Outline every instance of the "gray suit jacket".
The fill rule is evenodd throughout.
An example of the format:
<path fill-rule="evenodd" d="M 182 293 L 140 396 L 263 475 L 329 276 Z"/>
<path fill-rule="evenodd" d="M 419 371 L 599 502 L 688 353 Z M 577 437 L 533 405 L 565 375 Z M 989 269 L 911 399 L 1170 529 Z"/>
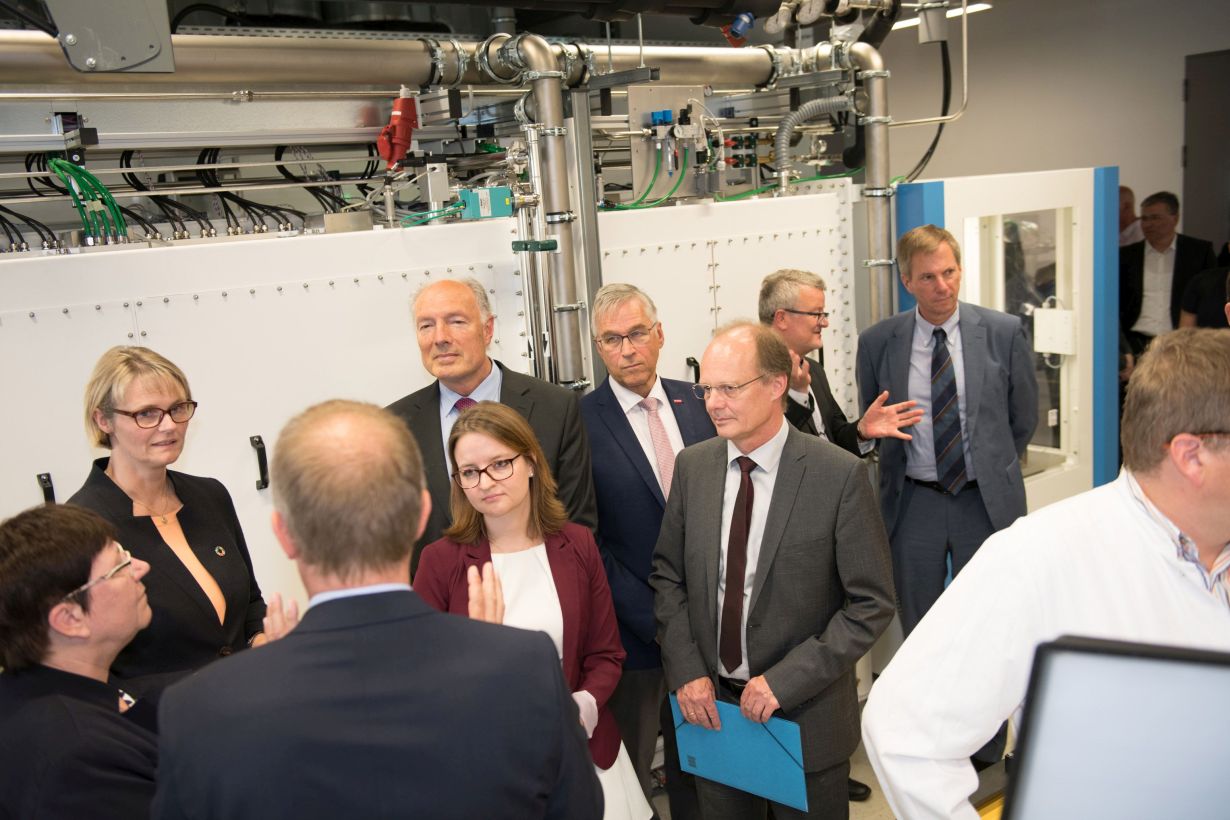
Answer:
<path fill-rule="evenodd" d="M 829 443 L 790 428 L 778 470 L 748 610 L 747 643 L 751 676 L 763 675 L 781 706 L 780 715 L 801 725 L 805 770 L 819 771 L 848 759 L 859 743 L 859 720 L 854 665 L 892 620 L 895 601 L 887 537 L 875 511 L 874 495 L 864 462 Z M 724 482 L 728 465 L 725 439 L 716 438 L 682 450 L 676 461 L 676 469 L 656 549 L 650 582 L 655 591 L 655 611 L 667 685 L 671 691 L 701 676 L 716 679 L 720 667 L 717 642 L 718 618 L 717 595 Z"/>
<path fill-rule="evenodd" d="M 573 521 L 593 529 L 598 524 L 587 434 L 581 420 L 578 399 L 573 391 L 506 368 L 500 362 L 492 360 L 502 372 L 500 402 L 516 410 L 529 422 L 543 450 L 557 484 L 557 495 Z M 387 409 L 407 422 L 422 452 L 432 508 L 427 525 L 413 552 L 412 573 L 417 569 L 418 558 L 423 547 L 439 539 L 451 522 L 449 505 L 451 482 L 446 467 L 439 410 L 440 391 L 438 381 L 389 405 Z"/>
<path fill-rule="evenodd" d="M 1026 498 L 1019 460 L 1035 430 L 1038 416 L 1037 389 L 1032 348 L 1017 317 L 961 301 L 959 325 L 962 339 L 966 408 L 966 431 L 976 480 L 989 517 L 996 530 L 1003 529 L 1026 512 Z M 911 309 L 877 323 L 859 335 L 857 370 L 861 404 L 864 409 L 884 390 L 889 390 L 889 403 L 907 400 L 910 358 L 916 311 Z M 891 536 L 900 513 L 900 500 L 906 474 L 907 452 L 904 441 L 888 437 L 880 441 L 880 486 L 882 515 Z"/>

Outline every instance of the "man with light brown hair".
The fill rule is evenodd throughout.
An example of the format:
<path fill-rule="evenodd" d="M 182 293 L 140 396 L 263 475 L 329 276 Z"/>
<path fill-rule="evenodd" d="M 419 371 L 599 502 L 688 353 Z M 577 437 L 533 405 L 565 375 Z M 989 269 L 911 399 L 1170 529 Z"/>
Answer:
<path fill-rule="evenodd" d="M 993 734 L 1006 717 L 1018 721 L 1036 645 L 1066 635 L 1230 651 L 1230 400 L 1230 330 L 1182 330 L 1156 338 L 1129 381 L 1122 425 L 1124 467 L 1117 481 L 1043 508 L 991 537 L 902 646 L 874 687 L 863 715 L 863 741 L 895 816 L 914 818 L 977 818 L 968 800 L 978 781 L 967 757 Z"/>
<path fill-rule="evenodd" d="M 375 817 L 403 811 L 434 818 L 520 817 L 568 819 L 601 817 L 602 799 L 577 711 L 562 676 L 554 645 L 545 634 L 516 630 L 435 612 L 407 584 L 411 550 L 431 508 L 420 456 L 409 429 L 389 412 L 358 402 L 334 401 L 312 407 L 289 422 L 275 447 L 272 468 L 274 533 L 288 558 L 295 562 L 311 602 L 295 630 L 257 651 L 234 655 L 166 690 L 159 713 L 161 736 L 154 818 L 296 817 L 300 818 Z"/>

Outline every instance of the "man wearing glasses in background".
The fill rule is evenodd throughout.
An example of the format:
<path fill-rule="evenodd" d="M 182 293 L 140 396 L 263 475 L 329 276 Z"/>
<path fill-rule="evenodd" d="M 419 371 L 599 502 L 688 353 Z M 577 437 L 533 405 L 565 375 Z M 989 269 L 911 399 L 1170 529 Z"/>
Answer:
<path fill-rule="evenodd" d="M 0 739 L 0 816 L 18 818 L 129 818 L 149 816 L 157 758 L 153 707 L 143 701 L 137 705 L 109 679 L 109 669 L 120 651 L 151 619 L 142 578 L 150 567 L 115 542 L 115 529 L 94 512 L 72 506 L 49 505 L 30 509 L 0 524 Z"/>
<path fill-rule="evenodd" d="M 623 674 L 609 704 L 648 800 L 652 798 L 651 768 L 659 728 L 663 735 L 666 786 L 672 820 L 688 820 L 699 817 L 693 778 L 680 772 L 673 727 L 662 670 L 653 611 L 653 591 L 648 583 L 653 553 L 672 480 L 676 454 L 685 447 L 713 437 L 716 433 L 701 400 L 692 394 L 691 383 L 658 377 L 657 364 L 665 333 L 652 299 L 632 284 L 606 284 L 595 296 L 591 316 L 596 348 L 610 375 L 581 402 L 581 413 L 590 441 L 599 526 L 595 534 L 605 566 L 626 657 Z"/>
<path fill-rule="evenodd" d="M 703 397 L 719 437 L 683 450 L 679 455 L 655 553 L 651 581 L 667 687 L 676 693 L 683 719 L 709 729 L 722 728 L 715 700 L 738 704 L 744 718 L 761 724 L 775 714 L 800 724 L 808 813 L 773 803 L 774 817 L 848 817 L 849 758 L 858 745 L 859 708 L 853 668 L 891 621 L 894 601 L 887 538 L 875 512 L 876 504 L 864 462 L 785 423 L 783 405 L 791 370 L 790 352 L 770 328 L 744 321 L 718 330 L 703 356 L 697 394 Z M 766 800 L 699 777 L 696 784 L 705 820 L 737 820 L 765 816 Z"/>

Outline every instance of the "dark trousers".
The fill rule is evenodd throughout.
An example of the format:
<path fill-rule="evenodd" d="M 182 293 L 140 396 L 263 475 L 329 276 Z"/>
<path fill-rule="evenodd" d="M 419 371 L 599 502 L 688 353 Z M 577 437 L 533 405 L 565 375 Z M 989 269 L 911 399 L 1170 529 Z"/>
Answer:
<path fill-rule="evenodd" d="M 891 540 L 894 577 L 904 635 L 908 637 L 918 623 L 943 592 L 948 572 L 947 561 L 951 559 L 953 578 L 957 576 L 981 545 L 994 531 L 977 487 L 967 487 L 954 496 L 905 480 L 900 512 Z"/>
<path fill-rule="evenodd" d="M 947 563 L 951 559 L 952 577 L 956 578 L 981 545 L 994 531 L 978 488 L 966 487 L 956 497 L 906 480 L 903 490 L 900 515 L 891 540 L 894 574 L 904 636 L 908 636 L 943 592 L 948 572 Z M 1006 746 L 1007 732 L 1004 723 L 994 736 L 972 757 L 979 762 L 991 763 L 1000 759 Z"/>
<path fill-rule="evenodd" d="M 848 790 L 849 762 L 845 761 L 835 766 L 818 772 L 805 773 L 808 808 L 806 813 L 721 784 L 701 778 L 696 779 L 701 810 L 704 820 L 766 820 L 771 805 L 774 820 L 793 820 L 797 818 L 820 818 L 824 820 L 846 820 L 849 816 Z"/>

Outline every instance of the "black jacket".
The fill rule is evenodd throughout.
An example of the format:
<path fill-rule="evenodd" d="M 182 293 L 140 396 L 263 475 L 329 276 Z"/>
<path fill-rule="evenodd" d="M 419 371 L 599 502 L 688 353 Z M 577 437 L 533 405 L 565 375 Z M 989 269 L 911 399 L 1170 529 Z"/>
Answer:
<path fill-rule="evenodd" d="M 1174 267 L 1170 303 L 1171 326 L 1177 328 L 1182 297 L 1189 281 L 1199 273 L 1216 265 L 1212 243 L 1178 233 L 1176 237 Z M 1120 248 L 1120 327 L 1125 331 L 1130 331 L 1139 318 L 1142 306 L 1145 245 L 1146 240 Z"/>

